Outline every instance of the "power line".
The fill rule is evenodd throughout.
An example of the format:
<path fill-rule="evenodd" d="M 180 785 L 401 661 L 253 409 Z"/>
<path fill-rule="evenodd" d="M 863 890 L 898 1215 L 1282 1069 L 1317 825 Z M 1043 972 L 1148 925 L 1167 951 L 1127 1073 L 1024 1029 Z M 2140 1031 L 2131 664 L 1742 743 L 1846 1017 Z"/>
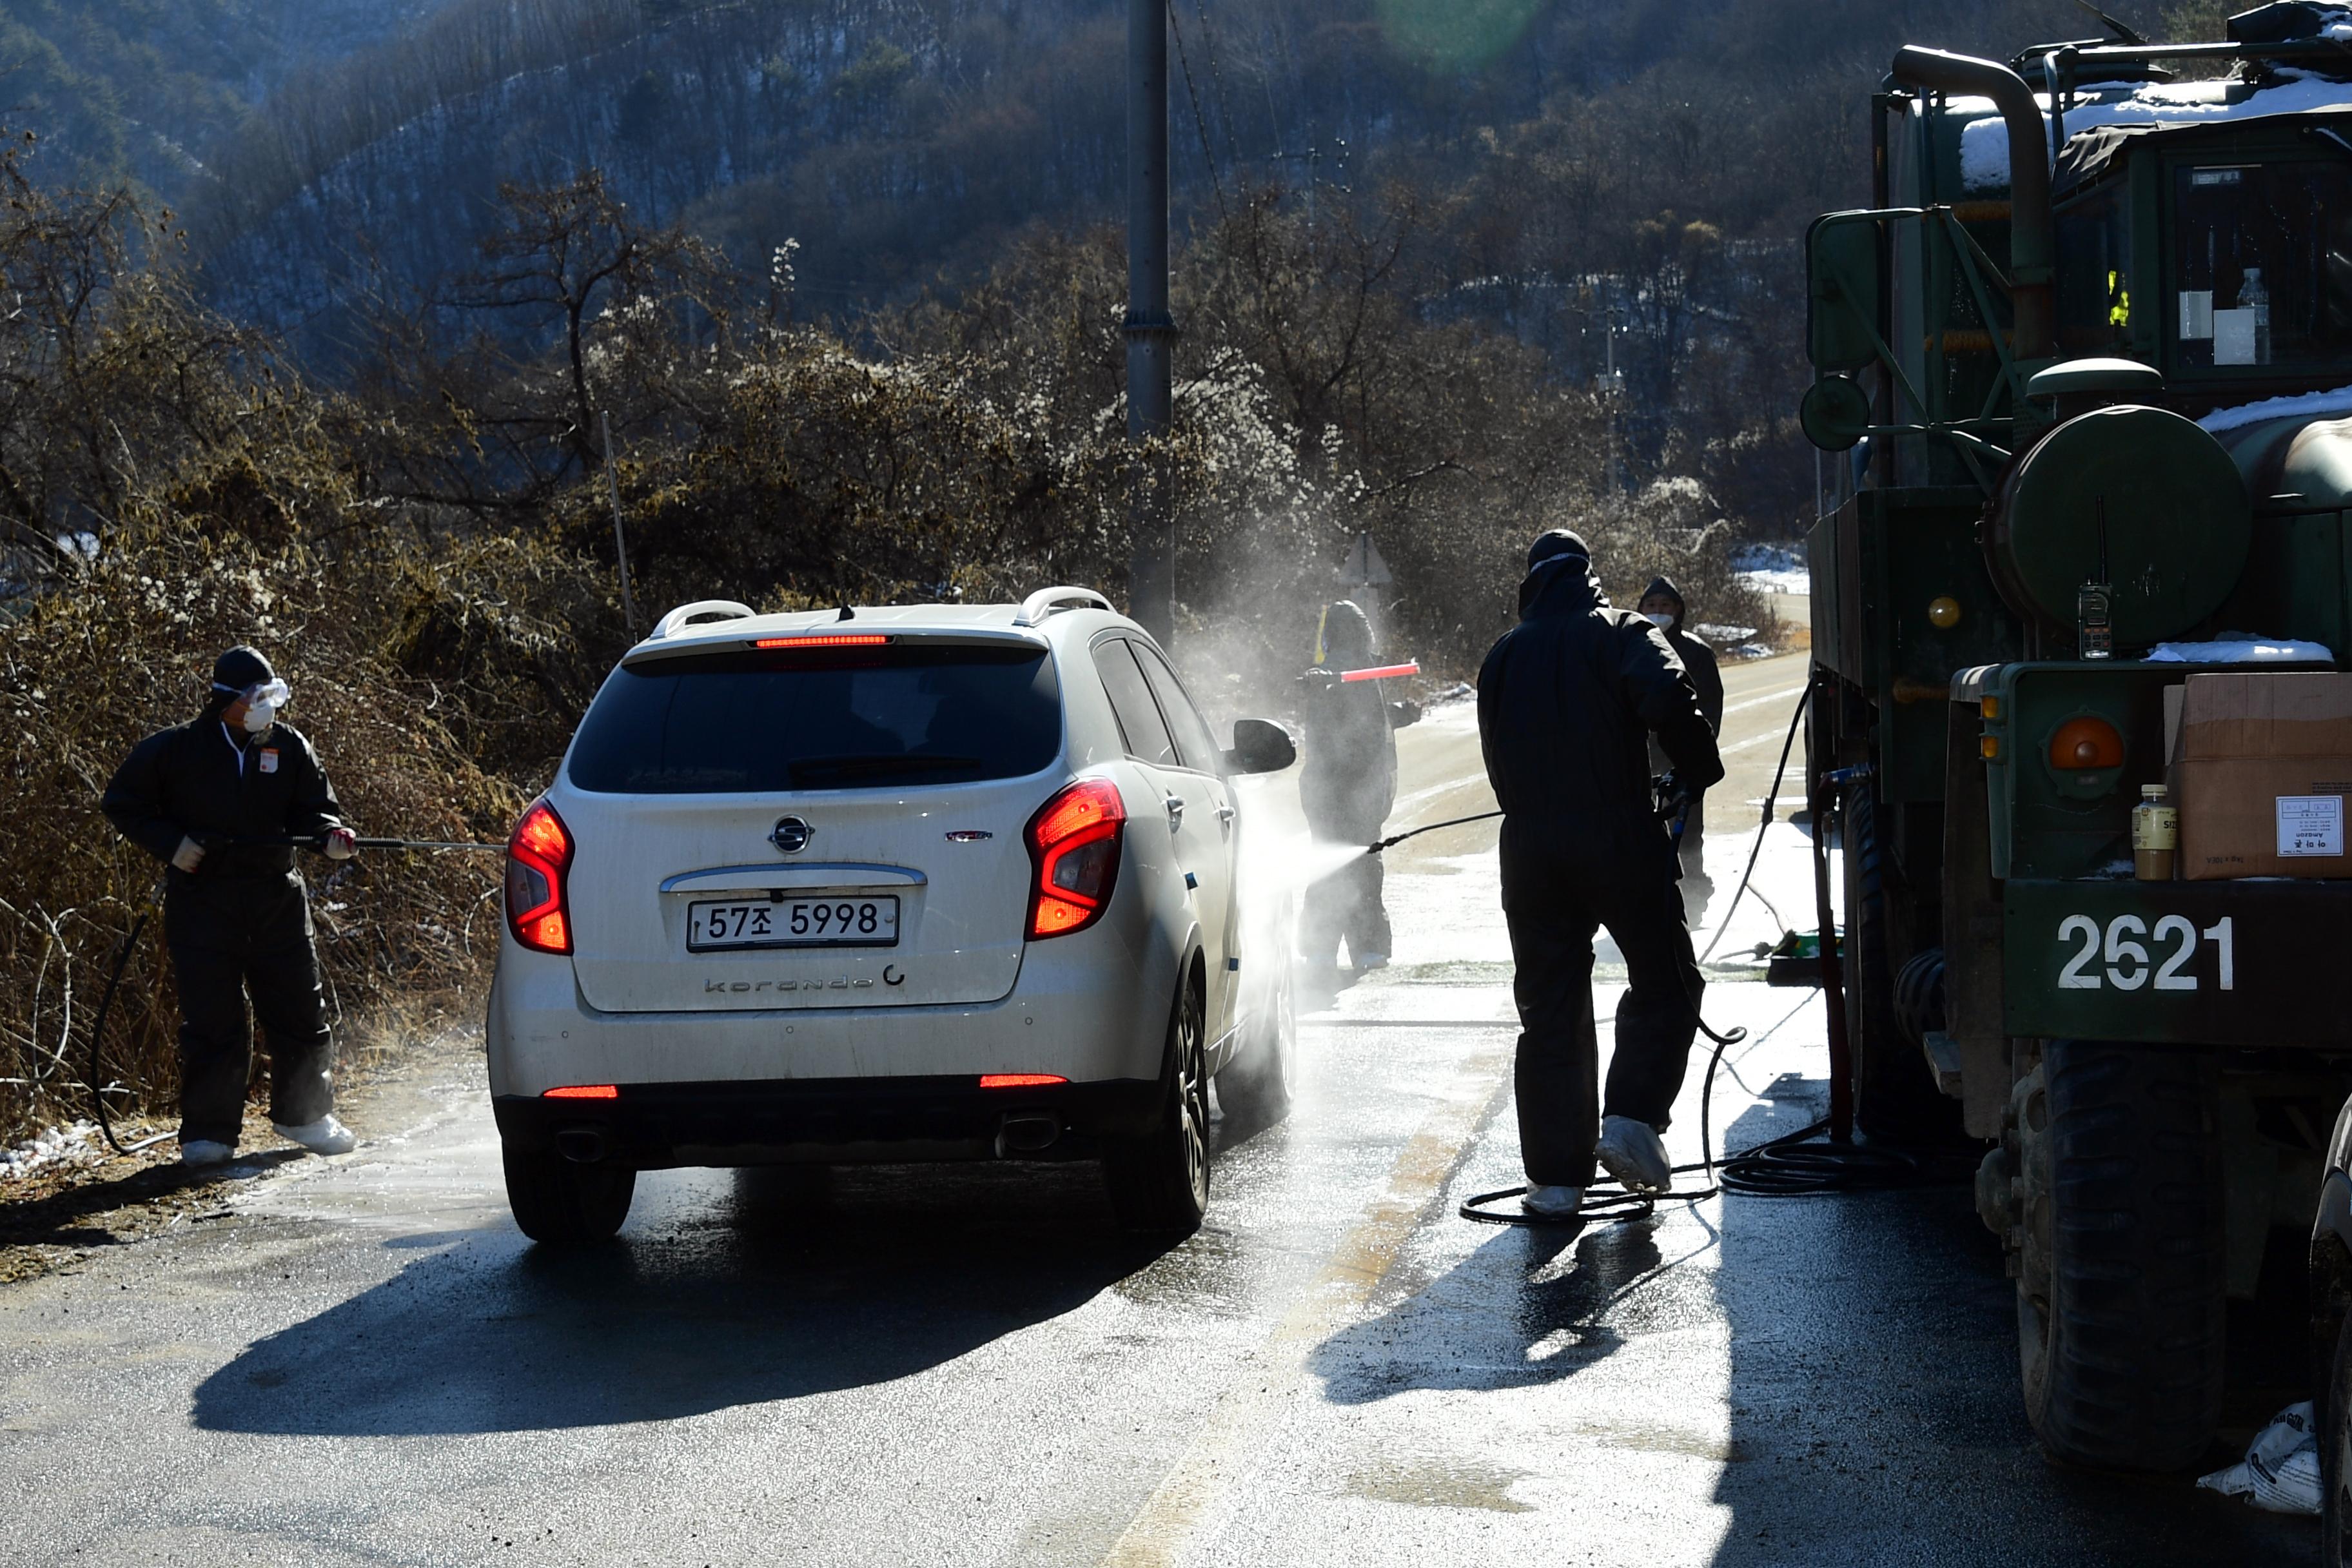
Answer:
<path fill-rule="evenodd" d="M 1167 11 L 1187 92 L 1220 215 L 1221 222 L 1230 217 L 1216 165 L 1215 155 L 1212 147 L 1183 42 L 1176 0 L 1167 0 Z"/>
<path fill-rule="evenodd" d="M 1215 99 L 1219 105 L 1221 123 L 1228 144 L 1228 158 L 1239 168 L 1242 158 L 1234 137 L 1234 121 L 1223 83 L 1217 48 L 1206 5 L 1206 0 L 1194 0 L 1207 52 Z"/>

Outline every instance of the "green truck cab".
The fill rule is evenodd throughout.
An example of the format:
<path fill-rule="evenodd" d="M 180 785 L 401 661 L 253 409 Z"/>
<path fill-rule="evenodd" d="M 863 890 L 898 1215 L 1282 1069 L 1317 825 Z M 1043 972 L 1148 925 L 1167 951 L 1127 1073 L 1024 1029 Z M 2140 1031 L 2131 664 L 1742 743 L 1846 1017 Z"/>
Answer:
<path fill-rule="evenodd" d="M 2267 668 L 2339 668 L 2352 640 L 2352 11 L 2287 2 L 2232 17 L 2225 41 L 2158 47 L 2130 37 L 2036 46 L 2005 65 L 1906 47 L 1873 102 L 1874 207 L 1822 216 L 1808 233 L 1809 348 L 1817 376 L 1800 419 L 1822 455 L 1820 514 L 1809 538 L 1815 675 L 1807 729 L 1817 818 L 1835 823 L 1843 864 L 1843 1092 L 1866 1138 L 1986 1142 L 1977 1203 L 2017 1279 L 2020 1357 L 2027 1414 L 2052 1455 L 2100 1467 L 2170 1470 L 2202 1458 L 2221 1407 L 2228 1301 L 2252 1296 L 2282 1229 L 2308 1236 L 2331 1129 L 2352 1075 L 2352 879 L 2138 880 L 2132 868 L 2131 811 L 2167 772 L 2167 695 L 2239 633 L 2288 647 Z M 2352 1254 L 2332 1237 L 2311 1248 L 2319 1314 L 2352 1301 Z"/>

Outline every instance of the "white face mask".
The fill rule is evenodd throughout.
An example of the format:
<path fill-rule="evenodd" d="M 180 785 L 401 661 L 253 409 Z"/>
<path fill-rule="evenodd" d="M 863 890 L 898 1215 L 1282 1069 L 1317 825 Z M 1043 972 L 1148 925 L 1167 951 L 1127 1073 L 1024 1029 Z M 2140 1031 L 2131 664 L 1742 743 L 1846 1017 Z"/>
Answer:
<path fill-rule="evenodd" d="M 1660 628 L 1667 628 L 1671 626 L 1675 618 L 1671 613 L 1644 612 L 1646 618 Z"/>
<path fill-rule="evenodd" d="M 274 723 L 277 712 L 290 700 L 290 690 L 282 679 L 273 679 L 250 689 L 246 698 L 247 708 L 241 726 L 249 733 L 257 734 L 265 732 Z"/>

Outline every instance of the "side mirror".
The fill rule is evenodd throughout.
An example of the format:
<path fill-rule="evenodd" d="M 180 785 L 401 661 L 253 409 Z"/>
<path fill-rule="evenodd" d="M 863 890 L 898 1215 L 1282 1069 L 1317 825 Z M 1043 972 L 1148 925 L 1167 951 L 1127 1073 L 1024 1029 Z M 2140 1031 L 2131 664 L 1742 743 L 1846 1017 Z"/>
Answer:
<path fill-rule="evenodd" d="M 1818 373 L 1855 372 L 1876 362 L 1878 342 L 1884 338 L 1880 286 L 1883 236 L 1879 216 L 1870 211 L 1828 214 L 1814 220 L 1806 235 L 1809 314 L 1807 338 L 1809 357 Z"/>
<path fill-rule="evenodd" d="M 1279 725 L 1265 720 L 1244 718 L 1234 722 L 1234 747 L 1224 756 L 1229 771 L 1241 775 L 1277 772 L 1290 766 L 1297 759 L 1297 749 L 1288 732 Z"/>
<path fill-rule="evenodd" d="M 1800 411 L 1800 426 L 1810 441 L 1822 451 L 1840 452 L 1852 448 L 1868 434 L 1872 413 L 1867 395 L 1853 379 L 1837 374 L 1822 377 L 1805 395 Z"/>

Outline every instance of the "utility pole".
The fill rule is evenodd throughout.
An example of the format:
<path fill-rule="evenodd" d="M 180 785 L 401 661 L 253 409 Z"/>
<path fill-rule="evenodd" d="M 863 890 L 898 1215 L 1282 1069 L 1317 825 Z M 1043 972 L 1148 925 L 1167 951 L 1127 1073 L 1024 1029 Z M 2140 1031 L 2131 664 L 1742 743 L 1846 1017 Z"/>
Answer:
<path fill-rule="evenodd" d="M 1138 447 L 1169 433 L 1172 413 L 1172 347 L 1177 330 L 1169 310 L 1169 208 L 1168 54 L 1166 0 L 1129 0 L 1128 144 L 1129 303 L 1125 321 L 1129 440 Z M 1155 637 L 1166 642 L 1172 634 L 1174 541 L 1164 466 L 1138 453 L 1132 462 L 1129 511 L 1132 527 L 1129 614 Z"/>

